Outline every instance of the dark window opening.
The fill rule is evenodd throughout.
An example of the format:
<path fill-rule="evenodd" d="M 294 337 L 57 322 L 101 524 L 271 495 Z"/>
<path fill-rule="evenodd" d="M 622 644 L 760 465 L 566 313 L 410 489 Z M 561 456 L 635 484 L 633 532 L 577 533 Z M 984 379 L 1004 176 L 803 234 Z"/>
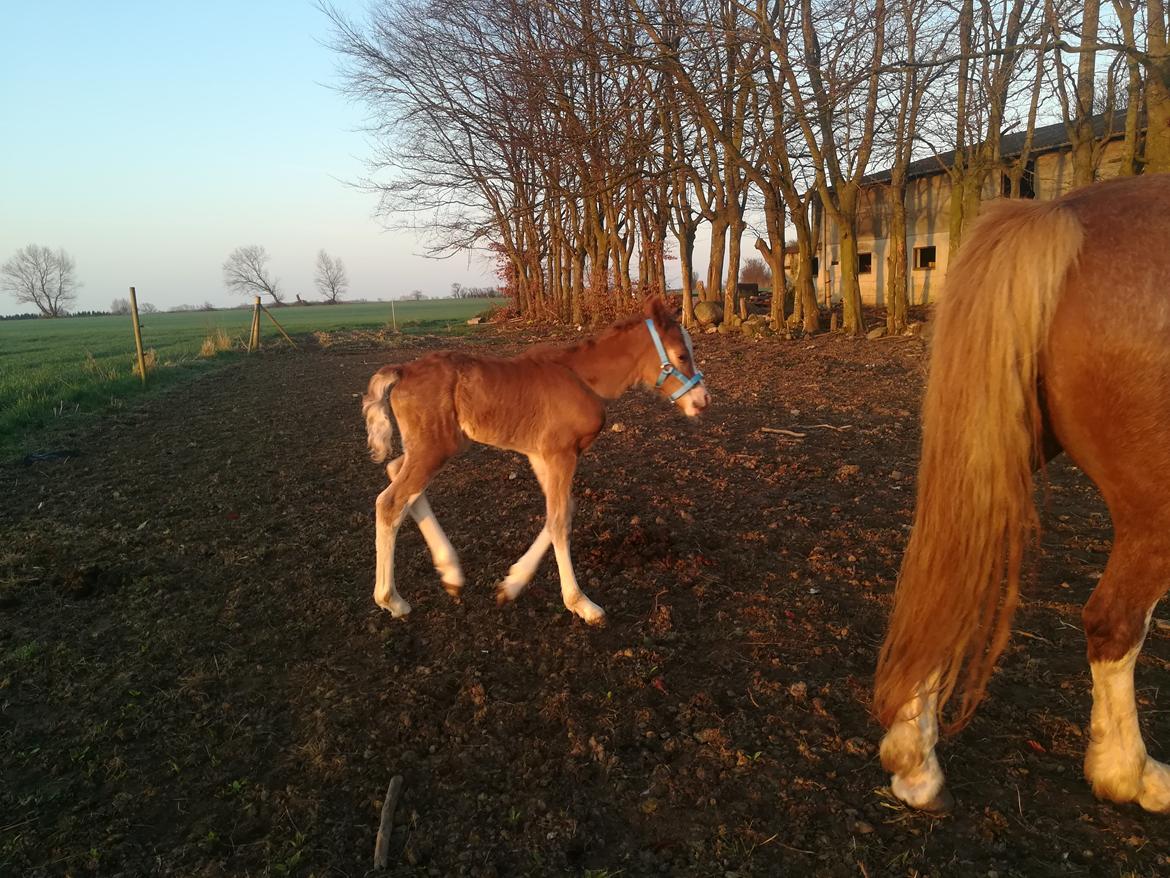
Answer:
<path fill-rule="evenodd" d="M 1030 160 L 1026 164 L 1020 178 L 1019 197 L 1032 199 L 1036 198 L 1035 183 L 1035 160 Z M 1011 197 L 1011 175 L 1004 173 L 1002 177 L 1001 191 L 1004 197 Z"/>
<path fill-rule="evenodd" d="M 914 270 L 930 270 L 935 268 L 936 264 L 936 248 L 933 244 L 929 246 L 919 247 L 914 248 Z"/>
<path fill-rule="evenodd" d="M 868 252 L 858 253 L 857 262 L 857 270 L 859 275 L 872 273 L 873 268 L 872 253 Z"/>
<path fill-rule="evenodd" d="M 819 273 L 819 257 L 814 255 L 811 259 L 811 273 L 815 278 Z"/>

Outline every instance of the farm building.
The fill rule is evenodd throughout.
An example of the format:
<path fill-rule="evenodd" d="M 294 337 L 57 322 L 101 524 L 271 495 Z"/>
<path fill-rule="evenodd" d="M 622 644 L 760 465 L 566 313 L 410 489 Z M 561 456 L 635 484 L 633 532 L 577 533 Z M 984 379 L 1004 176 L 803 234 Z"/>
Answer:
<path fill-rule="evenodd" d="M 956 155 L 953 151 L 911 163 L 907 177 L 907 273 L 911 304 L 923 304 L 934 300 L 940 292 L 948 264 L 951 178 L 948 173 Z M 857 233 L 860 293 L 865 304 L 884 305 L 889 206 L 887 185 L 890 175 L 888 170 L 869 176 L 862 191 Z M 1048 200 L 1067 192 L 1072 186 L 1072 153 L 1064 123 L 1036 128 L 1020 186 L 1021 196 Z M 813 225 L 821 229 L 816 276 L 818 295 L 822 302 L 839 301 L 840 272 L 837 227 L 830 218 Z M 1099 155 L 1096 177 L 1104 180 L 1118 175 L 1124 147 L 1124 111 L 1095 116 L 1092 121 L 1098 138 L 1106 142 Z M 983 186 L 982 199 L 990 199 L 1009 192 L 1010 182 L 1006 172 L 992 172 Z M 1001 153 L 1003 160 L 1018 159 L 1025 144 L 1025 131 L 1002 136 Z M 814 209 L 820 211 L 819 202 L 814 202 Z"/>

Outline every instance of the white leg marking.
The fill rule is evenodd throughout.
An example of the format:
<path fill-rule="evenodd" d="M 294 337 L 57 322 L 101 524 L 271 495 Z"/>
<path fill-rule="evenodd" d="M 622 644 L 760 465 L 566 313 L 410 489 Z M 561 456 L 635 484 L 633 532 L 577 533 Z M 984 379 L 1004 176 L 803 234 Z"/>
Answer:
<path fill-rule="evenodd" d="M 386 521 L 379 513 L 376 523 L 376 579 L 374 593 L 374 599 L 377 604 L 390 612 L 393 617 L 397 618 L 407 615 L 411 610 L 410 604 L 398 594 L 394 584 L 393 571 L 395 540 L 396 534 L 406 513 L 406 506 L 398 514 L 394 522 Z M 379 497 L 378 506 L 380 507 L 382 498 L 392 489 L 388 487 Z M 415 498 L 408 499 L 407 508 Z"/>
<path fill-rule="evenodd" d="M 1134 683 L 1134 667 L 1144 641 L 1144 636 L 1121 660 L 1090 663 L 1093 682 L 1093 702 L 1090 725 L 1090 741 L 1085 760 L 1085 774 L 1097 796 L 1119 802 L 1135 801 L 1147 811 L 1170 812 L 1170 768 L 1148 757 L 1138 723 Z"/>
<path fill-rule="evenodd" d="M 511 566 L 506 578 L 498 585 L 498 600 L 502 602 L 515 600 L 531 581 L 552 541 L 551 535 L 546 525 L 540 532 L 521 558 Z"/>
<path fill-rule="evenodd" d="M 944 777 L 935 752 L 938 735 L 937 700 L 937 674 L 918 687 L 915 696 L 900 709 L 897 719 L 881 742 L 881 757 L 883 765 L 893 772 L 891 787 L 896 797 L 913 807 L 925 810 L 937 810 L 944 805 Z"/>
<path fill-rule="evenodd" d="M 559 570 L 563 602 L 566 607 L 590 624 L 596 624 L 604 620 L 605 614 L 604 610 L 589 599 L 580 589 L 573 570 L 567 533 L 553 539 L 555 554 Z"/>
<path fill-rule="evenodd" d="M 423 492 L 409 506 L 410 513 L 417 524 L 430 550 L 434 566 L 442 581 L 445 590 L 452 595 L 457 595 L 463 587 L 465 580 L 457 554 L 438 522 Z"/>

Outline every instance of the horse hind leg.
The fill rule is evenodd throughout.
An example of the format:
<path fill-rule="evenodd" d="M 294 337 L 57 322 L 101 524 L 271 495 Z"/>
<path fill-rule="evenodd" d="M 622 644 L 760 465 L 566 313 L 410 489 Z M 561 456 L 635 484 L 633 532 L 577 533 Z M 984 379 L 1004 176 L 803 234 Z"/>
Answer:
<path fill-rule="evenodd" d="M 895 796 L 912 807 L 922 811 L 939 812 L 951 810 L 953 802 L 945 787 L 945 779 L 935 751 L 938 738 L 938 674 L 918 686 L 914 696 L 898 712 L 896 719 L 881 742 L 880 755 L 883 767 L 892 774 L 891 788 Z"/>
<path fill-rule="evenodd" d="M 408 509 L 418 500 L 438 465 L 412 461 L 410 454 L 404 456 L 390 485 L 380 493 L 375 503 L 376 521 L 376 576 L 373 596 L 375 603 L 387 610 L 396 618 L 407 615 L 411 610 L 411 606 L 396 590 L 393 573 L 394 559 L 397 532 Z"/>
<path fill-rule="evenodd" d="M 418 526 L 430 551 L 435 568 L 440 577 L 443 589 L 454 599 L 458 600 L 461 595 L 465 579 L 458 556 L 434 514 L 424 491 L 408 506 L 409 513 Z M 402 467 L 404 456 L 400 456 L 387 464 L 387 474 L 392 483 Z"/>
<path fill-rule="evenodd" d="M 1134 669 L 1145 638 L 1153 608 L 1167 590 L 1170 558 L 1164 537 L 1155 546 L 1150 539 L 1134 539 L 1119 527 L 1113 549 L 1103 577 L 1084 608 L 1083 617 L 1093 684 L 1090 737 L 1083 768 L 1096 796 L 1118 802 L 1136 802 L 1145 810 L 1170 813 L 1170 768 L 1148 756 L 1139 726 L 1134 685 Z M 1146 521 L 1141 530 L 1148 534 L 1154 525 Z"/>

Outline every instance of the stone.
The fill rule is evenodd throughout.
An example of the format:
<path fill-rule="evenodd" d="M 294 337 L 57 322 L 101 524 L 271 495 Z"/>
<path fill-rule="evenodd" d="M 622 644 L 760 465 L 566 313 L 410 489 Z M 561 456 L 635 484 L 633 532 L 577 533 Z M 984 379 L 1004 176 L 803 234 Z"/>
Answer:
<path fill-rule="evenodd" d="M 867 332 L 866 338 L 870 340 L 875 340 L 884 337 L 887 333 L 887 328 L 884 326 L 879 326 Z"/>
<path fill-rule="evenodd" d="M 704 327 L 717 324 L 721 322 L 723 317 L 723 308 L 721 303 L 714 301 L 701 301 L 694 305 L 695 316 L 700 325 Z"/>

